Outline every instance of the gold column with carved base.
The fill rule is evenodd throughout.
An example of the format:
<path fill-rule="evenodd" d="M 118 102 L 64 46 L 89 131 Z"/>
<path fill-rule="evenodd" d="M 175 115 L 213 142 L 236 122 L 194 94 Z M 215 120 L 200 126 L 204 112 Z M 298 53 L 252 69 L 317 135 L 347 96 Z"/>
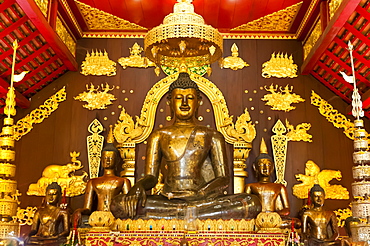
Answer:
<path fill-rule="evenodd" d="M 248 176 L 248 172 L 244 170 L 247 166 L 245 162 L 249 155 L 249 153 L 251 149 L 251 144 L 249 143 L 243 143 L 237 142 L 233 144 L 234 146 L 234 158 L 233 162 L 234 166 L 234 193 L 242 193 L 244 192 L 245 180 Z"/>

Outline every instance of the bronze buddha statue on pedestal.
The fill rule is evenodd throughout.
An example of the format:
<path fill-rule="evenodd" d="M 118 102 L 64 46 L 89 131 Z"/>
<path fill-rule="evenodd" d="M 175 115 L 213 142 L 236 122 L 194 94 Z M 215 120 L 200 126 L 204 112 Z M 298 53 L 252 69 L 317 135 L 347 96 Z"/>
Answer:
<path fill-rule="evenodd" d="M 138 181 L 126 195 L 120 195 L 115 198 L 111 206 L 113 214 L 119 218 L 137 218 L 170 219 L 174 218 L 183 219 L 187 206 L 195 206 L 198 219 L 232 219 L 253 218 L 262 210 L 258 196 L 246 194 L 240 194 L 226 195 L 226 190 L 230 183 L 229 168 L 227 163 L 225 141 L 221 133 L 211 128 L 196 124 L 196 114 L 201 100 L 200 91 L 196 83 L 192 81 L 187 73 L 180 73 L 178 78 L 169 86 L 168 101 L 174 117 L 174 123 L 169 126 L 154 130 L 148 139 L 146 157 L 144 177 Z M 159 195 L 147 195 L 146 192 L 156 186 L 161 170 L 161 164 L 165 171 L 163 175 L 163 188 Z"/>

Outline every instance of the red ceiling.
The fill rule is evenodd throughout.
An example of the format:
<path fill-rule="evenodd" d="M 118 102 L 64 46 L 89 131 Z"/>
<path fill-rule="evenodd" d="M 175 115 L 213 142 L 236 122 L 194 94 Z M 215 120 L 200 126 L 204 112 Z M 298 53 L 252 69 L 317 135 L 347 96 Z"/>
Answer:
<path fill-rule="evenodd" d="M 303 0 L 194 0 L 193 4 L 196 13 L 202 15 L 207 24 L 219 29 L 222 32 L 227 32 L 231 29 L 286 8 L 298 3 Z M 165 16 L 173 12 L 173 7 L 177 0 L 78 0 L 81 2 L 90 6 L 106 12 L 146 28 L 150 29 L 161 24 Z M 307 9 L 310 0 L 304 0 L 305 5 L 301 8 Z"/>

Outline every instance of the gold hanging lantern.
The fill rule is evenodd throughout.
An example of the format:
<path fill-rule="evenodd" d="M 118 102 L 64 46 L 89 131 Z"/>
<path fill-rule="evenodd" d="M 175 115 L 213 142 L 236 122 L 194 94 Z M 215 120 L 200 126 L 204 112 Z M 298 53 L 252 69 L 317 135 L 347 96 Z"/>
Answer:
<path fill-rule="evenodd" d="M 194 7 L 191 0 L 178 0 L 174 7 L 174 12 L 165 17 L 162 24 L 149 31 L 145 37 L 144 42 L 144 50 L 147 57 L 159 66 L 173 67 L 178 68 L 181 64 L 185 64 L 188 68 L 208 65 L 218 60 L 222 57 L 223 47 L 223 39 L 218 30 L 209 25 L 205 24 L 203 17 L 194 12 Z"/>

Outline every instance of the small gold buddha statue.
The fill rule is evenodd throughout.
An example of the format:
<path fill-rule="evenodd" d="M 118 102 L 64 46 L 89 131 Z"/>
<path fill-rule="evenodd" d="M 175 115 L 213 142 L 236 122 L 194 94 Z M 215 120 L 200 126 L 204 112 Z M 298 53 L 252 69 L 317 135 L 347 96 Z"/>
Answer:
<path fill-rule="evenodd" d="M 130 179 L 116 176 L 114 172 L 117 159 L 119 156 L 119 151 L 113 146 L 114 140 L 112 125 L 110 128 L 107 139 L 107 143 L 102 152 L 101 162 L 104 169 L 104 174 L 100 177 L 90 179 L 87 184 L 84 203 L 84 207 L 75 211 L 73 215 L 73 226 L 76 227 L 81 223 L 81 215 L 89 215 L 94 211 L 92 211 L 95 195 L 97 198 L 97 209 L 95 210 L 101 213 L 96 213 L 92 216 L 90 216 L 90 224 L 94 224 L 91 226 L 98 226 L 93 220 L 100 221 L 99 227 L 108 227 L 114 219 L 110 212 L 110 207 L 113 197 L 114 197 L 121 193 L 126 194 L 131 187 Z"/>
<path fill-rule="evenodd" d="M 311 202 L 313 207 L 305 211 L 302 216 L 302 238 L 305 244 L 311 246 L 324 246 L 331 245 L 335 244 L 337 239 L 339 235 L 337 218 L 334 212 L 326 210 L 323 207 L 325 200 L 325 192 L 323 188 L 319 185 L 315 184 L 310 191 Z"/>
<path fill-rule="evenodd" d="M 257 174 L 258 182 L 254 183 L 250 183 L 246 185 L 245 189 L 245 193 L 250 194 L 254 194 L 258 196 L 261 201 L 262 207 L 262 213 L 265 213 L 267 216 L 272 218 L 272 214 L 266 214 L 269 213 L 276 213 L 280 216 L 275 215 L 273 219 L 279 224 L 272 225 L 272 227 L 281 228 L 289 228 L 291 225 L 293 219 L 296 228 L 299 228 L 301 224 L 298 218 L 289 218 L 290 209 L 289 205 L 288 194 L 286 187 L 282 184 L 274 183 L 270 181 L 274 166 L 272 158 L 268 153 L 266 144 L 263 138 L 260 145 L 260 155 L 256 159 L 253 165 L 253 168 Z"/>
<path fill-rule="evenodd" d="M 112 204 L 112 213 L 119 218 L 134 218 L 171 219 L 175 218 L 183 219 L 188 206 L 195 206 L 198 219 L 231 219 L 254 218 L 259 212 L 261 208 L 259 199 L 254 195 L 241 194 L 225 195 L 230 182 L 229 169 L 226 156 L 225 140 L 222 134 L 216 130 L 198 124 L 196 118 L 197 111 L 201 101 L 200 91 L 196 83 L 190 79 L 189 73 L 181 72 L 176 80 L 170 85 L 168 95 L 168 102 L 174 117 L 173 124 L 153 131 L 147 142 L 144 177 L 135 183 L 127 195 L 117 196 Z M 161 165 L 165 170 L 163 174 L 163 187 L 159 195 L 147 195 L 146 192 L 156 186 L 161 173 Z"/>
<path fill-rule="evenodd" d="M 62 194 L 61 188 L 55 181 L 47 186 L 46 190 L 46 194 L 45 198 L 46 204 L 38 209 L 35 214 L 33 220 L 32 226 L 28 238 L 26 238 L 25 243 L 27 245 L 47 245 L 54 246 L 60 245 L 66 242 L 66 237 L 68 236 L 70 228 L 70 215 L 67 209 L 62 208 L 58 205 Z"/>

